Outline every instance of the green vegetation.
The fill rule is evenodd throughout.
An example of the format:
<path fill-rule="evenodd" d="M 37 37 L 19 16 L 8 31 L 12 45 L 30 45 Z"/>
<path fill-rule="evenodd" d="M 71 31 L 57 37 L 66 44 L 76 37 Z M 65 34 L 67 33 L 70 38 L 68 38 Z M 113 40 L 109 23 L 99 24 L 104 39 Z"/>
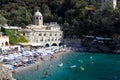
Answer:
<path fill-rule="evenodd" d="M 0 24 L 2 24 L 2 25 L 7 23 L 7 20 L 4 16 L 0 15 Z"/>
<path fill-rule="evenodd" d="M 2 28 L 1 30 L 5 35 L 9 36 L 9 40 L 11 44 L 17 44 L 19 42 L 27 42 L 27 41 L 24 36 L 21 35 L 21 32 L 18 32 L 14 30 L 10 30 Z"/>
<path fill-rule="evenodd" d="M 8 25 L 12 25 L 24 27 L 27 25 L 32 23 L 33 21 L 33 15 L 36 10 L 39 9 L 41 13 L 42 13 L 44 18 L 44 22 L 47 22 L 56 21 L 61 25 L 64 32 L 65 37 L 70 37 L 74 35 L 76 35 L 79 37 L 84 34 L 90 35 L 110 37 L 111 36 L 114 34 L 120 34 L 120 23 L 119 25 L 120 19 L 120 4 L 119 0 L 118 1 L 118 9 L 114 10 L 113 10 L 110 8 L 104 11 L 103 12 L 99 10 L 100 8 L 100 0 L 1 0 L 0 3 L 0 23 L 2 24 L 7 23 Z M 91 10 L 86 10 L 85 7 L 89 7 L 93 9 Z M 2 23 L 1 21 L 2 18 Z"/>

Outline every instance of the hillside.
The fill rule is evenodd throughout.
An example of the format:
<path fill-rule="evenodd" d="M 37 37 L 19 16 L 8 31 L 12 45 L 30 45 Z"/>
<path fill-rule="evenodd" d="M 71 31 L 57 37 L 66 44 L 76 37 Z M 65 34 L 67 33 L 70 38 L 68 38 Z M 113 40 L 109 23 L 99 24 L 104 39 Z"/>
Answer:
<path fill-rule="evenodd" d="M 120 29 L 119 25 L 120 19 L 120 4 L 119 0 L 118 1 L 118 9 L 114 10 L 113 10 L 110 8 L 102 12 L 99 10 L 100 6 L 100 1 L 98 0 L 0 0 L 0 23 L 2 24 L 6 23 L 9 25 L 11 25 L 20 26 L 24 28 L 26 25 L 34 23 L 33 22 L 33 14 L 38 8 L 43 15 L 44 17 L 44 22 L 47 22 L 56 21 L 61 25 L 64 32 L 65 37 L 70 37 L 74 35 L 76 35 L 79 37 L 84 34 L 90 35 L 101 36 L 106 36 L 110 37 L 114 34 L 120 34 Z M 88 6 L 92 7 L 93 10 L 86 10 L 85 7 L 90 7 Z"/>

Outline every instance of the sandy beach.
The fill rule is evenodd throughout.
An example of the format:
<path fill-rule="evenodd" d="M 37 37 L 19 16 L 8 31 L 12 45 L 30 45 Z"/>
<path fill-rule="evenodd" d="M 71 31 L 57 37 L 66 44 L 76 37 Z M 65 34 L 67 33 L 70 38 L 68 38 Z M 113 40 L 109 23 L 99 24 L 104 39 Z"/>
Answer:
<path fill-rule="evenodd" d="M 32 64 L 28 64 L 30 65 L 23 67 L 25 66 L 19 67 L 16 69 L 15 70 L 13 74 L 13 75 L 20 72 L 33 68 L 37 69 L 38 66 L 40 66 L 46 62 L 46 61 L 50 61 L 50 57 L 52 56 L 48 55 L 43 57 L 44 60 L 39 59 L 38 61 Z M 55 57 L 59 57 L 59 55 L 68 53 L 69 52 L 71 51 L 69 50 L 64 50 L 66 51 L 62 51 L 55 53 L 54 54 Z M 53 60 L 54 60 L 54 59 L 53 58 Z"/>

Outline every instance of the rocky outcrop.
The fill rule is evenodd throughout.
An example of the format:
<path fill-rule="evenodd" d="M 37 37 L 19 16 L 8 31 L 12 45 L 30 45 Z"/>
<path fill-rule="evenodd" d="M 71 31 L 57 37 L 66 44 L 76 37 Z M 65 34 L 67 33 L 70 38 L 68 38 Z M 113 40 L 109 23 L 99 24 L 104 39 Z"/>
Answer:
<path fill-rule="evenodd" d="M 0 80 L 12 80 L 12 73 L 5 69 L 2 65 L 2 63 L 0 63 Z"/>
<path fill-rule="evenodd" d="M 119 50 L 120 46 L 120 42 L 117 40 L 118 41 L 112 40 L 104 40 L 90 39 L 92 40 L 88 39 L 86 39 L 84 40 L 86 41 L 82 42 L 84 47 L 84 45 L 89 48 L 88 49 L 87 51 L 90 52 L 116 52 L 117 50 L 117 53 L 120 49 Z M 87 43 L 87 44 L 86 45 L 86 43 Z"/>
<path fill-rule="evenodd" d="M 104 45 L 100 45 L 96 44 L 97 45 L 94 45 L 88 48 L 90 49 L 87 51 L 92 52 L 112 52 L 112 51 L 108 46 Z"/>

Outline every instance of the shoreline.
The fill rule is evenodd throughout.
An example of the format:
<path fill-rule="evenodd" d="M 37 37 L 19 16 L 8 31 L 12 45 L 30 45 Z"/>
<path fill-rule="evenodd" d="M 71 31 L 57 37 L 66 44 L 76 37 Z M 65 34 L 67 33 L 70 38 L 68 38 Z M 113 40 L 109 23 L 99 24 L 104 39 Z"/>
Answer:
<path fill-rule="evenodd" d="M 12 72 L 13 76 L 14 75 L 23 71 L 28 70 L 32 68 L 36 68 L 36 70 L 39 66 L 43 65 L 44 62 L 49 61 L 50 61 L 50 57 L 52 56 L 49 55 L 47 55 L 43 57 L 45 59 L 43 60 L 39 59 L 38 61 L 34 63 L 24 67 L 25 66 L 19 67 Z M 70 52 L 70 50 L 64 50 L 66 51 L 62 51 L 52 54 L 56 57 L 57 57 L 63 54 L 66 54 Z M 53 60 L 54 60 L 54 59 L 53 58 Z"/>

